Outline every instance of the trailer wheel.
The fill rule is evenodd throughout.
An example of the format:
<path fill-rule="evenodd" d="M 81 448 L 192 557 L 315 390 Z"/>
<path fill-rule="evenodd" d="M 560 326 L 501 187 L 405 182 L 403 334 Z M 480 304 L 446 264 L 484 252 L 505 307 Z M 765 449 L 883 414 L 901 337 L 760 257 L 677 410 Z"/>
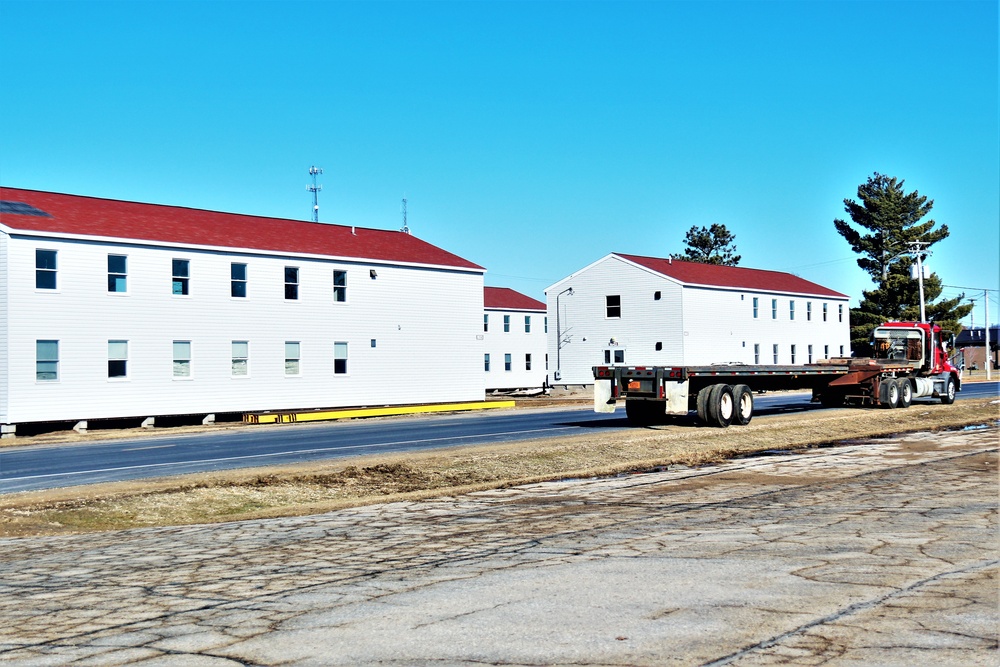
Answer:
<path fill-rule="evenodd" d="M 896 381 L 898 382 L 900 391 L 899 396 L 899 407 L 904 408 L 910 407 L 913 395 L 913 388 L 908 378 L 901 378 Z"/>
<path fill-rule="evenodd" d="M 751 390 L 747 385 L 740 384 L 732 387 L 733 398 L 735 407 L 732 423 L 739 425 L 746 425 L 750 423 L 753 415 L 753 394 Z"/>
<path fill-rule="evenodd" d="M 950 376 L 946 383 L 945 391 L 941 397 L 941 403 L 948 405 L 954 403 L 956 396 L 956 386 L 953 378 Z"/>
<path fill-rule="evenodd" d="M 888 409 L 893 409 L 899 406 L 900 392 L 900 387 L 894 378 L 888 378 L 881 381 L 879 388 L 879 401 L 882 406 Z"/>
<path fill-rule="evenodd" d="M 721 384 L 716 384 L 711 387 L 708 395 L 707 408 L 708 423 L 713 426 L 722 427 L 727 427 L 732 423 L 735 410 L 733 391 L 729 385 Z"/>

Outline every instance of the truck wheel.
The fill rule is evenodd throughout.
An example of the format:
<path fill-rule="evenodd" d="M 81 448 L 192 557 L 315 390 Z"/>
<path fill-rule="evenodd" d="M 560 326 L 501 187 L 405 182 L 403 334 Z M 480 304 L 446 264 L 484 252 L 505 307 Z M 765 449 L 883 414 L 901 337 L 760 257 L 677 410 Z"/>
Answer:
<path fill-rule="evenodd" d="M 750 388 L 746 385 L 740 384 L 732 387 L 733 398 L 735 406 L 735 410 L 732 423 L 739 425 L 746 425 L 750 423 L 753 415 L 753 394 Z"/>
<path fill-rule="evenodd" d="M 731 424 L 735 412 L 735 408 L 732 389 L 729 385 L 721 384 L 716 384 L 711 387 L 708 395 L 707 408 L 708 423 L 713 426 L 722 427 L 727 427 Z"/>
<path fill-rule="evenodd" d="M 912 402 L 913 389 L 908 378 L 901 378 L 897 380 L 900 390 L 899 395 L 899 407 L 904 408 L 909 408 Z"/>
<path fill-rule="evenodd" d="M 953 378 L 949 377 L 946 384 L 945 391 L 941 397 L 941 401 L 943 404 L 950 405 L 955 401 L 956 393 L 956 386 Z"/>
<path fill-rule="evenodd" d="M 894 378 L 886 378 L 880 383 L 879 392 L 879 401 L 882 406 L 888 409 L 893 409 L 899 406 L 900 390 L 899 386 Z"/>

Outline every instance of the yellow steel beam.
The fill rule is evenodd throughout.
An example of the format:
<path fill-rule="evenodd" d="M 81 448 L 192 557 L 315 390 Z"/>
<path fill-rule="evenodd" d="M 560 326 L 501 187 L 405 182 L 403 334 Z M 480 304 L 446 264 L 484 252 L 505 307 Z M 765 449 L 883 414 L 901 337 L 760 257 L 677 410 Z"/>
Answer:
<path fill-rule="evenodd" d="M 475 410 L 515 407 L 515 401 L 499 401 L 403 406 L 323 411 L 291 412 L 256 414 L 244 414 L 244 422 L 258 424 L 303 422 L 370 417 Z"/>

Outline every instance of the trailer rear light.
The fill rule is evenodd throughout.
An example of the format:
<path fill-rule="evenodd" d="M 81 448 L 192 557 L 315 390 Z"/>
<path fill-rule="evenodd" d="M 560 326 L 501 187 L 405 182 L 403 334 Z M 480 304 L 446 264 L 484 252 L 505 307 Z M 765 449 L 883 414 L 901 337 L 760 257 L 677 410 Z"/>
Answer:
<path fill-rule="evenodd" d="M 661 384 L 659 388 L 659 398 L 665 398 L 665 387 Z"/>

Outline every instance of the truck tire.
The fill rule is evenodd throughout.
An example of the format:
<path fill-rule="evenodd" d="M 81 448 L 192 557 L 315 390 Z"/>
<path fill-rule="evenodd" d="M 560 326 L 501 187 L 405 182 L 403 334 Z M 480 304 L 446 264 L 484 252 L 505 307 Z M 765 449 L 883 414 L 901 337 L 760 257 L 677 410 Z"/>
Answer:
<path fill-rule="evenodd" d="M 899 406 L 900 388 L 894 377 L 881 380 L 879 387 L 879 401 L 882 407 L 889 409 L 893 409 Z"/>
<path fill-rule="evenodd" d="M 953 378 L 949 377 L 946 383 L 945 390 L 941 396 L 941 403 L 948 405 L 954 403 L 956 395 L 956 386 Z"/>
<path fill-rule="evenodd" d="M 698 419 L 701 423 L 708 425 L 710 424 L 707 407 L 710 393 L 711 393 L 712 385 L 699 391 L 696 398 L 696 411 Z"/>
<path fill-rule="evenodd" d="M 751 390 L 747 385 L 741 384 L 732 386 L 733 399 L 735 408 L 732 423 L 741 426 L 749 424 L 753 415 L 753 394 Z"/>
<path fill-rule="evenodd" d="M 903 408 L 907 408 L 911 406 L 913 395 L 913 388 L 908 378 L 899 378 L 897 381 L 899 385 L 900 392 L 899 393 L 899 407 Z"/>
<path fill-rule="evenodd" d="M 728 385 L 722 384 L 717 384 L 710 387 L 706 409 L 708 418 L 708 423 L 712 426 L 720 427 L 724 428 L 729 426 L 732 422 L 735 411 L 735 407 L 732 388 Z"/>

